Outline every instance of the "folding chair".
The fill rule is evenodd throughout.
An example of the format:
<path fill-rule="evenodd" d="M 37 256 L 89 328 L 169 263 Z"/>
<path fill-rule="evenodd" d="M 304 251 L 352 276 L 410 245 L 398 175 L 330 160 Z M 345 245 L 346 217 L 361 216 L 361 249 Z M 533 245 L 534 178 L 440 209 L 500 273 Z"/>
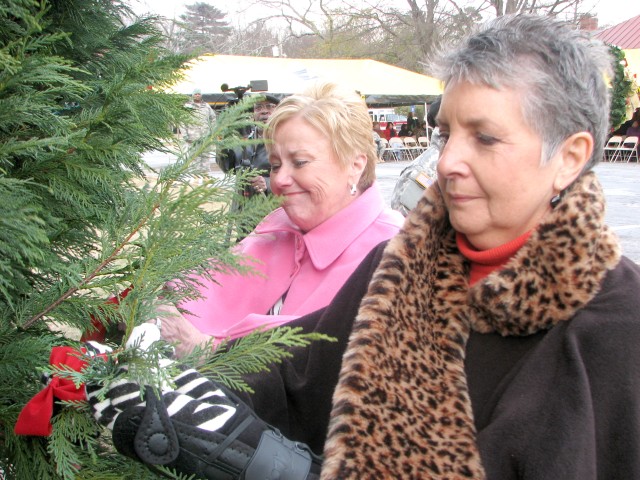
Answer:
<path fill-rule="evenodd" d="M 631 159 L 635 159 L 636 162 L 638 162 L 638 146 L 639 136 L 627 136 L 618 148 L 618 154 L 621 161 L 628 163 Z"/>
<path fill-rule="evenodd" d="M 407 149 L 405 148 L 403 139 L 399 137 L 391 137 L 389 141 L 389 148 L 395 161 L 400 161 L 408 159 Z"/>
<path fill-rule="evenodd" d="M 403 138 L 404 146 L 408 155 L 409 155 L 411 160 L 413 160 L 421 153 L 421 149 L 417 143 L 415 138 L 409 136 Z"/>
<path fill-rule="evenodd" d="M 386 138 L 380 138 L 380 145 L 382 145 L 382 152 L 380 156 L 384 162 L 388 162 L 389 160 L 398 161 L 396 154 Z"/>
<path fill-rule="evenodd" d="M 417 142 L 419 146 L 422 150 L 423 151 L 427 149 L 429 145 L 430 141 L 429 142 L 429 137 L 425 136 L 420 136 L 419 138 L 418 136 Z"/>
<path fill-rule="evenodd" d="M 618 155 L 618 149 L 622 143 L 622 136 L 613 136 L 609 138 L 604 149 L 604 161 L 615 162 Z"/>

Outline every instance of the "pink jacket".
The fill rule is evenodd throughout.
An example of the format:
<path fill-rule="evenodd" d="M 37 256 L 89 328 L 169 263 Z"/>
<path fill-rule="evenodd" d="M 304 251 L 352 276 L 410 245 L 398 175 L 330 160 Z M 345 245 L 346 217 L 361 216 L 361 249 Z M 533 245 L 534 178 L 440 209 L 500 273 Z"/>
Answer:
<path fill-rule="evenodd" d="M 348 206 L 312 230 L 304 234 L 292 223 L 282 208 L 278 208 L 266 217 L 238 246 L 239 253 L 257 260 L 246 262 L 263 275 L 215 274 L 215 283 L 202 278 L 204 284 L 200 289 L 204 299 L 186 302 L 180 305 L 194 315 L 184 315 L 202 332 L 220 339 L 241 337 L 262 326 L 275 327 L 327 305 L 366 255 L 374 246 L 396 234 L 405 219 L 401 214 L 386 207 L 378 187 L 375 183 Z M 279 315 L 266 315 L 285 292 L 287 293 Z"/>

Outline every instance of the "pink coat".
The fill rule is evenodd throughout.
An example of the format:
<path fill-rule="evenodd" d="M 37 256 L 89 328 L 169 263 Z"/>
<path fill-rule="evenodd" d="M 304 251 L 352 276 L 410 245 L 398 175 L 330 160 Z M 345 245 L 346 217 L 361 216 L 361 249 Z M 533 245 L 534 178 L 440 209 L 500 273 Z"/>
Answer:
<path fill-rule="evenodd" d="M 312 230 L 304 234 L 292 223 L 282 208 L 276 209 L 257 226 L 253 234 L 244 239 L 238 246 L 239 252 L 260 262 L 247 262 L 263 275 L 215 274 L 216 283 L 202 279 L 204 284 L 200 289 L 203 300 L 186 302 L 180 305 L 194 315 L 184 315 L 202 332 L 220 339 L 241 337 L 262 326 L 275 327 L 327 305 L 366 255 L 374 246 L 396 234 L 405 219 L 401 214 L 386 207 L 378 187 L 375 183 L 351 204 Z M 286 291 L 286 296 L 279 315 L 266 315 Z"/>

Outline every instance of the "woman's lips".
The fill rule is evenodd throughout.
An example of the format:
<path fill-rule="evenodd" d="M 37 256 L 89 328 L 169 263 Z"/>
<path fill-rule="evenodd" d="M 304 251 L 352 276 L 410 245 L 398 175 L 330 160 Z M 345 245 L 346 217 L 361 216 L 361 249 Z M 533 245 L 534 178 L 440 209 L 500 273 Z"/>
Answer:
<path fill-rule="evenodd" d="M 303 194 L 305 192 L 299 191 L 295 192 L 291 192 L 281 193 L 282 196 L 287 197 Z"/>
<path fill-rule="evenodd" d="M 461 194 L 455 193 L 457 194 L 448 193 L 447 195 L 452 202 L 457 203 L 462 203 L 470 201 L 475 199 L 477 197 L 470 195 Z"/>

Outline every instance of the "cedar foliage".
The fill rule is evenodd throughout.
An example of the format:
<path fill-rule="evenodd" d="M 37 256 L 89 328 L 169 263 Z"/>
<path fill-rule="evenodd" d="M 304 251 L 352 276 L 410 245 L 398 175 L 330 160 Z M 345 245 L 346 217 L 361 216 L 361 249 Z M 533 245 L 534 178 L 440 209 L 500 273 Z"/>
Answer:
<path fill-rule="evenodd" d="M 610 117 L 611 129 L 615 131 L 621 124 L 625 122 L 627 113 L 627 99 L 632 93 L 632 82 L 627 76 L 624 68 L 625 54 L 619 47 L 610 44 L 609 48 L 614 61 L 614 78 L 612 82 L 612 95 Z"/>
<path fill-rule="evenodd" d="M 215 180 L 204 178 L 201 186 L 193 187 L 195 173 L 191 164 L 203 149 L 231 147 L 241 141 L 235 132 L 249 121 L 241 103 L 220 114 L 215 129 L 189 152 L 180 152 L 177 162 L 158 173 L 157 181 L 150 179 L 141 155 L 148 150 L 174 150 L 173 126 L 191 122 L 185 96 L 165 93 L 165 87 L 181 79 L 187 57 L 170 54 L 160 47 L 164 40 L 154 17 L 134 18 L 123 4 L 110 0 L 2 0 L 0 7 L 0 275 L 0 477 L 10 479 L 88 479 L 157 478 L 158 474 L 114 451 L 107 432 L 94 421 L 85 402 L 57 402 L 50 437 L 16 436 L 12 431 L 21 408 L 43 388 L 41 373 L 55 373 L 80 383 L 88 381 L 107 383 L 114 372 L 91 365 L 83 374 L 61 372 L 47 367 L 53 345 L 79 345 L 73 332 L 92 330 L 91 317 L 108 326 L 109 337 L 121 359 L 141 364 L 139 377 L 157 385 L 168 372 L 160 374 L 154 369 L 162 346 L 147 353 L 121 348 L 133 327 L 154 318 L 160 305 L 198 296 L 190 274 L 206 275 L 221 269 L 251 270 L 244 260 L 230 253 L 229 225 L 252 225 L 275 205 L 273 201 L 253 202 L 238 212 L 228 209 L 243 177 Z M 228 350 L 235 356 L 203 350 L 189 360 L 202 364 L 209 375 L 237 388 L 246 388 L 241 378 L 243 372 L 264 370 L 267 364 L 289 355 L 286 347 L 303 346 L 316 337 L 285 328 L 256 334 Z M 130 292 L 117 306 L 104 300 L 131 287 Z M 177 281 L 177 287 L 169 292 L 164 287 L 169 280 Z"/>

